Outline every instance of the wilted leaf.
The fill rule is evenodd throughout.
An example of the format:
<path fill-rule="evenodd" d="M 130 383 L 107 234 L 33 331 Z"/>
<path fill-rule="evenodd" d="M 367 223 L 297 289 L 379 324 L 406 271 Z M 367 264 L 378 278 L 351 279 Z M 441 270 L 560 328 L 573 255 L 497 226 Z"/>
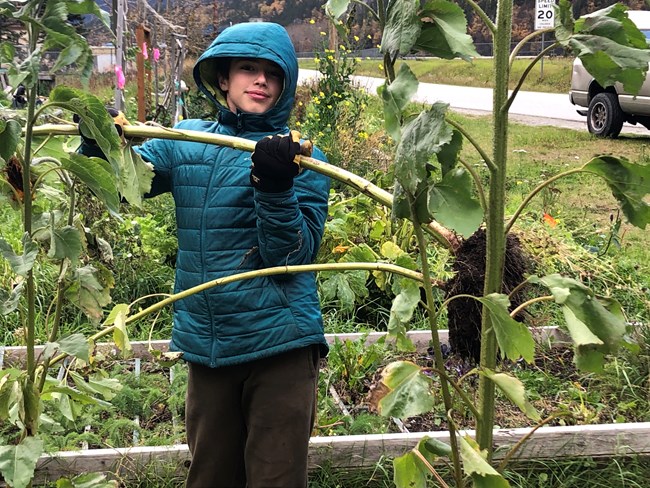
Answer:
<path fill-rule="evenodd" d="M 113 340 L 122 353 L 123 357 L 127 357 L 132 350 L 127 329 L 126 328 L 126 320 L 129 313 L 129 309 L 128 305 L 120 304 L 113 309 L 112 313 L 116 311 L 119 308 L 116 313 L 114 320 Z"/>
<path fill-rule="evenodd" d="M 427 52 L 436 58 L 451 59 L 459 57 L 468 61 L 479 56 L 474 46 L 472 38 L 467 33 L 467 22 L 464 12 L 458 4 L 443 0 L 429 0 L 424 6 L 420 15 L 423 19 L 422 30 L 414 48 Z"/>
<path fill-rule="evenodd" d="M 38 253 L 38 245 L 30 238 L 28 233 L 25 233 L 22 238 L 23 250 L 22 255 L 17 255 L 9 243 L 7 243 L 4 239 L 0 238 L 0 252 L 9 263 L 15 274 L 22 276 L 27 276 L 28 272 L 32 269 Z"/>
<path fill-rule="evenodd" d="M 59 260 L 68 259 L 73 263 L 77 263 L 82 250 L 82 243 L 79 231 L 76 227 L 70 226 L 65 226 L 58 229 L 52 227 L 50 235 L 50 248 L 48 252 L 48 257 Z"/>
<path fill-rule="evenodd" d="M 430 187 L 428 197 L 428 209 L 431 217 L 443 225 L 466 237 L 472 235 L 478 228 L 483 220 L 483 211 L 478 200 L 473 197 L 472 190 L 472 180 L 468 172 L 463 168 L 457 168 L 446 173 L 442 180 Z"/>
<path fill-rule="evenodd" d="M 460 451 L 464 472 L 472 478 L 474 487 L 479 488 L 510 488 L 509 482 L 502 477 L 486 460 L 487 455 L 486 451 L 481 451 L 478 445 L 473 439 L 468 436 L 459 436 L 460 444 Z"/>
<path fill-rule="evenodd" d="M 16 310 L 20 301 L 23 292 L 24 286 L 24 281 L 22 281 L 15 286 L 14 286 L 10 292 L 4 291 L 6 290 L 0 288 L 0 315 L 5 315 L 10 313 Z"/>
<path fill-rule="evenodd" d="M 0 119 L 0 158 L 6 161 L 15 153 L 19 141 L 20 141 L 22 130 L 20 123 L 15 120 L 11 119 L 7 121 Z"/>
<path fill-rule="evenodd" d="M 24 488 L 30 485 L 38 459 L 44 450 L 43 440 L 32 436 L 27 436 L 17 445 L 8 445 L 0 446 L 0 471 L 5 482 L 14 488 Z"/>
<path fill-rule="evenodd" d="M 381 384 L 386 387 L 384 394 L 373 397 L 374 404 L 381 415 L 396 417 L 403 419 L 429 411 L 434 407 L 434 397 L 431 389 L 432 385 L 431 379 L 424 375 L 418 365 L 408 361 L 397 361 L 389 364 L 382 372 Z"/>
<path fill-rule="evenodd" d="M 534 283 L 541 283 L 549 288 L 556 302 L 561 305 L 567 324 L 567 328 L 576 348 L 575 362 L 582 370 L 597 372 L 602 370 L 605 354 L 615 352 L 622 343 L 626 331 L 624 318 L 621 313 L 620 305 L 610 298 L 604 301 L 599 300 L 592 291 L 578 281 L 556 274 L 528 280 Z"/>
<path fill-rule="evenodd" d="M 540 414 L 535 408 L 527 399 L 525 388 L 522 382 L 516 377 L 503 373 L 496 373 L 488 369 L 484 369 L 481 373 L 493 381 L 499 388 L 513 403 L 519 407 L 521 411 L 531 419 L 535 421 L 541 420 Z"/>
<path fill-rule="evenodd" d="M 101 396 L 105 400 L 110 401 L 123 387 L 117 378 L 95 378 L 91 377 L 86 380 L 78 373 L 74 371 L 70 371 L 68 373 L 74 382 L 76 387 L 82 392 Z"/>
<path fill-rule="evenodd" d="M 74 357 L 81 359 L 87 363 L 89 360 L 89 345 L 88 340 L 82 333 L 75 333 L 58 340 L 58 346 L 61 351 Z"/>
<path fill-rule="evenodd" d="M 650 205 L 644 200 L 650 192 L 650 165 L 643 165 L 630 163 L 626 159 L 607 156 L 602 156 L 593 159 L 583 166 L 584 170 L 601 176 L 607 183 L 611 190 L 614 197 L 618 200 L 625 215 L 631 224 L 643 229 L 650 223 Z"/>
<path fill-rule="evenodd" d="M 453 132 L 445 120 L 445 115 L 449 104 L 435 103 L 430 109 L 424 112 L 403 127 L 400 142 L 397 148 L 395 167 L 395 175 L 397 180 L 410 195 L 415 196 L 422 183 L 426 182 L 429 171 L 427 165 L 433 154 L 439 152 L 441 148 L 452 140 Z"/>
<path fill-rule="evenodd" d="M 109 271 L 105 270 L 103 271 L 92 266 L 88 265 L 87 266 L 76 269 L 72 281 L 66 290 L 65 297 L 77 306 L 90 318 L 96 321 L 100 320 L 103 314 L 103 307 L 111 303 L 110 290 L 113 286 L 113 278 Z"/>
<path fill-rule="evenodd" d="M 506 295 L 493 293 L 484 297 L 477 298 L 487 309 L 491 319 L 491 323 L 495 333 L 499 347 L 505 357 L 515 361 L 521 357 L 528 362 L 532 363 L 534 359 L 535 342 L 529 329 L 522 323 L 518 322 L 511 317 L 508 311 L 510 304 L 508 297 Z"/>

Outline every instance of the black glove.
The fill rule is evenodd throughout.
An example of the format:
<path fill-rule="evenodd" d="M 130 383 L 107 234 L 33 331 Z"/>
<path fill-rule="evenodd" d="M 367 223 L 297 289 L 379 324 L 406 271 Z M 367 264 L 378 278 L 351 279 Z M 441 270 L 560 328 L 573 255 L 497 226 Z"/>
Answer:
<path fill-rule="evenodd" d="M 79 151 L 83 155 L 91 157 L 99 157 L 103 159 L 107 159 L 97 144 L 95 140 L 84 134 L 81 119 L 78 114 L 73 114 L 73 121 L 79 125 L 79 131 L 82 141 Z M 106 109 L 110 116 L 113 117 L 114 123 L 119 136 L 122 138 L 124 133 L 123 126 L 130 124 L 123 112 L 111 107 L 107 107 Z"/>
<path fill-rule="evenodd" d="M 299 156 L 301 151 L 300 140 L 300 132 L 291 130 L 289 135 L 280 135 L 270 136 L 258 141 L 251 158 L 253 163 L 250 176 L 251 184 L 260 191 L 274 193 L 286 191 L 292 187 L 294 177 L 300 173 Z"/>

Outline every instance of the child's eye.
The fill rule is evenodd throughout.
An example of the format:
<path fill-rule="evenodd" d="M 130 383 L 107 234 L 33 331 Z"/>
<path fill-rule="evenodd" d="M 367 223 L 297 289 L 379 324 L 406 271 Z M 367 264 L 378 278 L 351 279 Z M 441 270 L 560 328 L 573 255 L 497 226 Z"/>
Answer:
<path fill-rule="evenodd" d="M 278 78 L 281 78 L 283 75 L 280 71 L 274 70 L 272 71 L 265 72 L 268 77 Z"/>

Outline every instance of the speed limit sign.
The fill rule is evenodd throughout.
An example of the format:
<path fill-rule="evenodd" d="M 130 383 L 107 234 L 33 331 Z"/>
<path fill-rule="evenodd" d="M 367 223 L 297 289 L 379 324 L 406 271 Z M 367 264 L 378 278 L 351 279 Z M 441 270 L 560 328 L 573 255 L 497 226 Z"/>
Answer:
<path fill-rule="evenodd" d="M 534 29 L 537 30 L 554 27 L 554 19 L 555 11 L 554 7 L 555 3 L 553 0 L 536 0 L 535 17 Z"/>

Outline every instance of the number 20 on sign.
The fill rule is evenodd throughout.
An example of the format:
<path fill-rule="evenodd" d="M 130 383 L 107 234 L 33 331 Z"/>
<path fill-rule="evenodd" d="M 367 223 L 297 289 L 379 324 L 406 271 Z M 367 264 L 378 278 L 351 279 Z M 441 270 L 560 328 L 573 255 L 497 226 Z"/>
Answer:
<path fill-rule="evenodd" d="M 554 11 L 555 2 L 552 0 L 536 0 L 535 17 L 535 23 L 534 27 L 536 31 L 537 30 L 554 27 L 554 21 L 555 9 Z"/>

